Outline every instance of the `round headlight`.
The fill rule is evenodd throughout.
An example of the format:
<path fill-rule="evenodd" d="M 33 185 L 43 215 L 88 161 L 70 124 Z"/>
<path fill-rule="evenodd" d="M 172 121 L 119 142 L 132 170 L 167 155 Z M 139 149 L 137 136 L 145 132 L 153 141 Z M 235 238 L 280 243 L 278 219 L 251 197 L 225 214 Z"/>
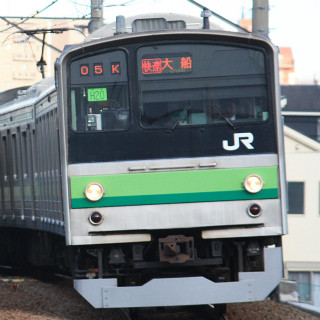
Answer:
<path fill-rule="evenodd" d="M 89 184 L 88 185 L 85 190 L 85 194 L 88 200 L 92 201 L 96 201 L 100 200 L 103 196 L 105 192 L 103 186 L 98 183 L 94 182 Z"/>
<path fill-rule="evenodd" d="M 252 174 L 252 175 L 247 176 L 244 182 L 244 186 L 247 191 L 251 193 L 256 193 L 260 191 L 263 187 L 264 183 L 262 179 L 259 175 Z"/>

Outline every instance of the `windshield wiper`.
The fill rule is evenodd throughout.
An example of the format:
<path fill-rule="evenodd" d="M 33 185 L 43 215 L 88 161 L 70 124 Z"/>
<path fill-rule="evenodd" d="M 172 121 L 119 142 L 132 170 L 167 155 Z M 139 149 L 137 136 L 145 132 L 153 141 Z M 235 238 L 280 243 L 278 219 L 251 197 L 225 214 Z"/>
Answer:
<path fill-rule="evenodd" d="M 178 118 L 174 121 L 173 125 L 169 128 L 168 127 L 167 133 L 172 133 L 176 128 L 181 120 L 183 120 L 183 116 L 190 111 L 191 107 L 189 103 L 188 105 L 185 106 L 183 110 L 179 113 Z"/>
<path fill-rule="evenodd" d="M 223 113 L 217 105 L 212 106 L 214 107 L 214 108 L 219 114 L 230 126 L 231 127 L 235 130 L 239 128 Z"/>

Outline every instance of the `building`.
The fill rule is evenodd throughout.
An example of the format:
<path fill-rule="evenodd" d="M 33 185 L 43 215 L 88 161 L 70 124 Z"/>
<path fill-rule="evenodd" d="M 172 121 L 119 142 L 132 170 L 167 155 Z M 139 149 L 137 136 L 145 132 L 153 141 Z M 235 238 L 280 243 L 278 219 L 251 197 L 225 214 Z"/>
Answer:
<path fill-rule="evenodd" d="M 286 167 L 288 186 L 288 222 L 289 234 L 283 237 L 285 277 L 297 281 L 300 301 L 310 303 L 320 308 L 320 250 L 320 237 L 318 231 L 320 227 L 320 142 L 320 87 L 315 85 L 285 85 L 281 87 L 282 100 L 286 101 L 286 105 L 282 110 L 285 126 L 285 139 Z"/>
<path fill-rule="evenodd" d="M 289 85 L 281 86 L 281 94 L 284 100 L 286 100 L 286 105 L 281 112 L 284 116 L 285 125 L 299 132 L 316 141 L 320 142 L 320 86 L 314 85 L 297 85 L 293 86 Z"/>
<path fill-rule="evenodd" d="M 0 71 L 1 76 L 0 81 L 0 91 L 2 91 L 17 87 L 29 86 L 42 79 L 42 75 L 37 64 L 41 58 L 42 52 L 42 47 L 43 33 L 30 35 L 21 32 L 21 30 L 3 22 L 0 26 L 1 30 L 0 35 L 0 54 L 1 58 Z M 81 32 L 83 32 L 82 28 L 88 25 L 88 20 L 76 20 L 77 28 L 75 28 L 75 22 L 68 20 L 31 19 L 19 24 L 20 20 L 16 19 L 15 23 L 25 30 L 33 30 L 37 29 L 45 30 L 61 28 L 70 29 L 61 33 L 47 33 L 44 41 L 53 47 L 44 46 L 43 58 L 46 63 L 44 70 L 46 77 L 54 74 L 54 62 L 66 44 L 71 44 L 83 41 L 85 37 Z"/>
<path fill-rule="evenodd" d="M 243 29 L 244 28 L 250 32 L 252 32 L 252 21 L 251 17 L 250 19 L 246 19 L 244 18 L 240 20 L 240 25 Z"/>
<path fill-rule="evenodd" d="M 280 47 L 279 58 L 279 80 L 281 85 L 293 85 L 297 84 L 297 80 L 296 78 L 294 62 L 292 50 L 290 47 Z"/>
<path fill-rule="evenodd" d="M 288 127 L 284 127 L 285 137 L 286 169 L 288 185 L 288 224 L 289 234 L 283 237 L 284 264 L 285 274 L 286 278 L 297 281 L 299 300 L 320 307 L 320 237 L 318 232 L 320 228 L 320 170 L 319 166 L 320 160 L 320 144 L 312 139 Z"/>

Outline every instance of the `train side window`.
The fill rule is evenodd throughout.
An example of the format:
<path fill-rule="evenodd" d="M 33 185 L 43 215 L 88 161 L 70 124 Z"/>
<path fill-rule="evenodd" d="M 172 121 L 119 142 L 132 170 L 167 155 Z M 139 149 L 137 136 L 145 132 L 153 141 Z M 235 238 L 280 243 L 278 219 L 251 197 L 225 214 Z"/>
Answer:
<path fill-rule="evenodd" d="M 9 166 L 8 161 L 9 163 L 9 157 L 10 153 L 8 145 L 8 136 L 3 136 L 3 146 L 4 154 L 8 156 L 4 157 L 3 168 L 4 166 L 4 181 L 6 184 L 9 180 Z"/>
<path fill-rule="evenodd" d="M 0 180 L 4 181 L 4 178 L 6 174 L 6 156 L 5 158 L 6 152 L 6 138 L 5 136 L 1 138 L 0 155 L 0 169 L 0 176 L 3 178 Z"/>
<path fill-rule="evenodd" d="M 29 164 L 28 162 L 29 160 L 27 152 L 27 133 L 28 132 L 24 131 L 22 132 L 21 133 L 21 144 L 22 162 L 22 170 L 23 178 L 24 180 L 28 179 L 29 175 L 28 176 L 29 170 Z"/>
<path fill-rule="evenodd" d="M 18 163 L 19 159 L 17 153 L 17 138 L 16 134 L 12 134 L 11 138 L 12 144 L 12 152 L 13 170 L 13 180 L 16 181 L 19 179 L 18 172 Z"/>
<path fill-rule="evenodd" d="M 4 178 L 6 174 L 5 163 L 5 154 L 6 154 L 5 150 L 4 137 L 0 139 L 0 205 L 1 215 L 5 214 L 4 213 Z"/>

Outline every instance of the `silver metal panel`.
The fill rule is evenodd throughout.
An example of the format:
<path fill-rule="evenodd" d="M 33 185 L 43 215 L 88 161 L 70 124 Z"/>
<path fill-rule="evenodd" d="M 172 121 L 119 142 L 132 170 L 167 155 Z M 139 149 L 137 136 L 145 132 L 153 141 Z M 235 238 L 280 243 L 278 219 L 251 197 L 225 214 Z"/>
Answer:
<path fill-rule="evenodd" d="M 262 300 L 267 297 L 272 290 L 278 285 L 282 277 L 282 252 L 281 248 L 264 248 L 265 266 L 265 272 L 243 272 L 239 273 L 239 281 L 233 282 L 216 283 L 202 277 L 176 278 L 154 279 L 142 286 L 132 287 L 117 287 L 117 279 L 96 279 L 74 280 L 74 287 L 88 302 L 96 308 L 119 308 L 190 305 L 232 303 Z"/>
<path fill-rule="evenodd" d="M 69 179 L 68 181 L 67 152 L 67 134 L 68 130 L 67 123 L 67 113 L 68 107 L 65 101 L 68 101 L 67 92 L 67 80 L 63 73 L 62 69 L 57 63 L 57 75 L 59 74 L 60 79 L 63 79 L 64 83 L 60 83 L 58 87 L 58 97 L 59 135 L 60 142 L 61 176 L 62 189 L 63 201 L 63 207 L 65 228 L 65 232 L 66 244 L 69 245 L 71 244 L 70 217 L 70 213 L 69 211 L 70 205 L 70 196 L 68 186 Z"/>
<path fill-rule="evenodd" d="M 285 161 L 284 138 L 284 131 L 283 133 L 284 122 L 283 118 L 281 114 L 281 96 L 279 80 L 279 74 L 278 69 L 279 71 L 278 59 L 279 53 L 277 48 L 273 48 L 274 52 L 274 58 L 275 64 L 274 69 L 276 85 L 275 86 L 275 104 L 276 122 L 277 138 L 278 146 L 279 162 L 279 166 L 280 178 L 279 176 L 280 184 L 280 193 L 281 203 L 282 213 L 281 211 L 282 217 L 282 222 L 283 234 L 288 233 L 287 212 L 287 197 L 286 186 L 287 188 L 286 179 Z"/>
<path fill-rule="evenodd" d="M 91 245 L 96 244 L 127 243 L 146 242 L 150 242 L 151 240 L 151 234 L 145 233 L 138 234 L 134 233 L 130 234 L 126 234 L 120 233 L 122 234 L 102 235 L 98 235 L 76 236 L 72 237 L 72 244 L 79 245 Z"/>
<path fill-rule="evenodd" d="M 276 154 L 266 154 L 264 155 L 254 155 L 246 156 L 248 155 L 233 157 L 228 156 L 220 157 L 183 158 L 175 159 L 152 160 L 130 161 L 99 163 L 89 163 L 68 165 L 68 172 L 69 176 L 84 176 L 108 174 L 114 174 L 142 172 L 147 172 L 177 170 L 187 170 L 215 168 L 219 169 L 228 168 L 236 168 L 272 166 L 278 166 L 278 158 Z"/>
<path fill-rule="evenodd" d="M 217 230 L 208 230 L 202 231 L 202 238 L 205 239 L 220 239 L 231 238 L 248 237 L 265 236 L 278 235 L 282 235 L 282 230 L 281 226 L 267 227 L 263 226 L 263 227 L 252 228 L 247 228 L 247 226 L 245 226 L 241 228 L 234 228 L 228 229 L 228 227 L 227 227 L 222 230 L 221 229 Z"/>
<path fill-rule="evenodd" d="M 70 213 L 71 233 L 71 244 L 75 245 L 80 244 L 84 244 L 82 237 L 90 238 L 89 233 L 94 232 L 96 235 L 91 237 L 96 237 L 99 233 L 120 231 L 170 229 L 179 228 L 193 228 L 226 226 L 225 237 L 241 237 L 246 229 L 251 225 L 250 236 L 260 236 L 273 234 L 278 236 L 281 229 L 281 223 L 280 204 L 278 199 L 272 200 L 246 201 L 211 202 L 180 204 L 169 204 L 157 205 L 135 206 L 114 207 L 87 209 L 72 209 Z M 89 215 L 92 211 L 99 211 L 103 216 L 103 222 L 99 225 L 91 225 L 88 219 Z M 254 203 L 259 204 L 263 210 L 261 216 L 254 218 L 247 213 L 247 208 Z M 104 243 L 103 236 L 91 240 L 86 243 Z M 239 228 L 229 232 L 227 228 L 237 227 Z"/>

